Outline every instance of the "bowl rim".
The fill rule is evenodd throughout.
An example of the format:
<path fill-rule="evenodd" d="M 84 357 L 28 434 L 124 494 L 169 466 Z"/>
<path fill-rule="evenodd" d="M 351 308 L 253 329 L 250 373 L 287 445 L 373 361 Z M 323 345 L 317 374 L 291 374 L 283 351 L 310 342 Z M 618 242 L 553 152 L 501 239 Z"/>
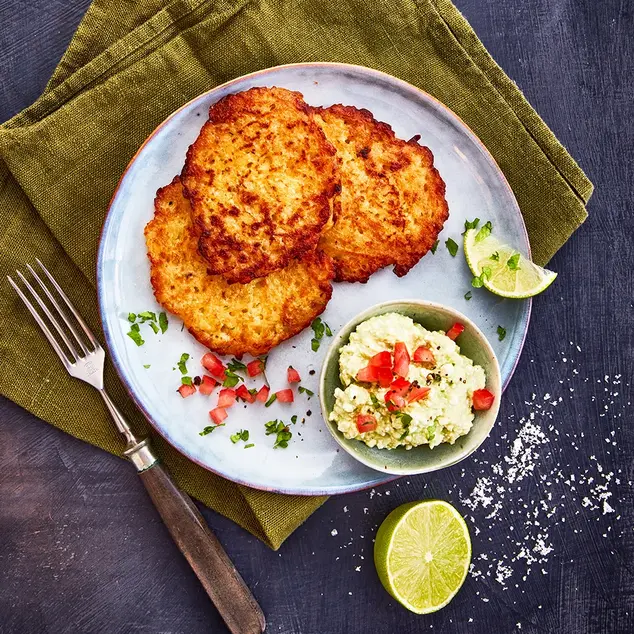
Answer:
<path fill-rule="evenodd" d="M 319 398 L 323 421 L 334 439 L 343 450 L 359 462 L 379 472 L 396 476 L 414 475 L 434 472 L 454 465 L 468 457 L 480 448 L 489 435 L 497 420 L 503 388 L 499 363 L 496 355 L 488 339 L 476 324 L 457 309 L 447 305 L 425 300 L 408 298 L 402 299 L 390 300 L 376 304 L 359 313 L 353 317 L 341 327 L 328 348 L 321 367 L 319 382 Z M 326 371 L 333 357 L 338 354 L 341 343 L 341 333 L 348 330 L 352 326 L 356 327 L 368 319 L 386 312 L 376 312 L 390 306 L 408 304 L 451 314 L 459 321 L 469 326 L 475 333 L 478 339 L 492 360 L 493 373 L 487 373 L 487 383 L 491 383 L 497 386 L 498 395 L 494 402 L 493 413 L 485 435 L 479 443 L 466 451 L 458 453 L 445 463 L 435 466 L 413 468 L 415 469 L 377 467 L 374 463 L 362 457 L 345 442 L 341 433 L 329 419 L 330 413 L 325 403 L 325 383 Z"/>

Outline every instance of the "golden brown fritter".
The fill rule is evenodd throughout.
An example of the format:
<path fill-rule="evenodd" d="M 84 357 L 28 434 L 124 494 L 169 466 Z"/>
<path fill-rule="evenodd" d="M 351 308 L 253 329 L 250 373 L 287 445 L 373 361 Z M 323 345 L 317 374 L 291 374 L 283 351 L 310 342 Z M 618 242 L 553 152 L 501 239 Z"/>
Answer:
<path fill-rule="evenodd" d="M 445 184 L 433 165 L 433 155 L 429 149 L 418 144 L 417 138 L 406 142 L 397 138 L 389 125 L 375 120 L 369 111 L 341 105 L 314 109 L 316 119 L 337 151 L 341 175 L 341 194 L 335 198 L 335 225 L 321 237 L 320 247 L 335 260 L 336 281 L 365 282 L 378 269 L 393 264 L 396 276 L 404 276 L 433 245 L 448 216 L 448 208 L 445 198 Z"/>
<path fill-rule="evenodd" d="M 229 284 L 222 276 L 209 274 L 207 262 L 197 252 L 197 237 L 193 229 L 190 204 L 184 196 L 181 180 L 177 176 L 171 184 L 158 190 L 155 201 L 155 216 L 145 227 L 145 235 L 151 267 L 151 281 L 157 301 L 169 311 L 182 319 L 192 335 L 204 345 L 221 354 L 263 354 L 279 343 L 298 333 L 311 323 L 314 318 L 324 310 L 332 292 L 331 281 L 334 274 L 332 260 L 320 250 L 313 251 L 292 262 L 285 268 L 245 284 Z"/>
<path fill-rule="evenodd" d="M 182 176 L 185 193 L 192 206 L 195 228 L 199 236 L 198 247 L 213 274 L 223 274 L 228 281 L 244 283 L 285 267 L 291 260 L 315 249 L 321 235 L 331 220 L 331 199 L 339 184 L 335 150 L 325 137 L 299 93 L 279 88 L 253 88 L 247 91 L 226 96 L 210 108 L 209 117 L 196 141 L 190 146 Z"/>

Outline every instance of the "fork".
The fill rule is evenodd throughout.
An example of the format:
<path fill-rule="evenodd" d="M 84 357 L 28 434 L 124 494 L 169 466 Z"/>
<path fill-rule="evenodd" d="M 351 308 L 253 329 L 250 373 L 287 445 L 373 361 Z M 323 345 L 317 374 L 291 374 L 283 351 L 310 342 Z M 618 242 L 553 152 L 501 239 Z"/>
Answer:
<path fill-rule="evenodd" d="M 37 263 L 56 293 L 57 298 L 30 264 L 26 266 L 40 292 L 36 291 L 31 283 L 19 270 L 15 272 L 25 287 L 25 291 L 8 275 L 9 282 L 34 318 L 70 375 L 89 384 L 98 390 L 118 429 L 126 439 L 127 447 L 124 453 L 136 468 L 144 485 L 176 544 L 186 558 L 232 634 L 259 634 L 265 630 L 265 617 L 260 607 L 221 545 L 188 495 L 178 488 L 153 452 L 148 439 L 138 440 L 122 414 L 106 392 L 103 383 L 105 352 L 87 325 L 54 278 L 42 263 L 36 258 Z M 42 315 L 38 311 L 27 295 L 38 305 Z"/>

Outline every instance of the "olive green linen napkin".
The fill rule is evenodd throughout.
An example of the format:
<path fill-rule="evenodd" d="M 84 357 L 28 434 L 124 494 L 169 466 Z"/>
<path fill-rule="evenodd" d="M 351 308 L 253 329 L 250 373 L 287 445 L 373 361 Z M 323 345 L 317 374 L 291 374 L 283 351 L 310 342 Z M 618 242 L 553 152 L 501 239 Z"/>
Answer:
<path fill-rule="evenodd" d="M 513 188 L 526 221 L 535 260 L 544 265 L 586 217 L 585 206 L 593 186 L 514 85 L 490 57 L 466 21 L 448 0 L 232 0 L 179 0 L 171 1 L 96 0 L 91 6 L 40 100 L 0 127 L 0 271 L 4 274 L 39 257 L 52 271 L 93 328 L 101 334 L 95 295 L 95 265 L 100 229 L 118 179 L 141 143 L 166 116 L 196 95 L 240 75 L 274 65 L 306 61 L 336 61 L 364 65 L 388 72 L 431 93 L 462 117 L 491 151 Z M 123 444 L 94 389 L 69 378 L 13 292 L 5 282 L 0 295 L 0 391 L 36 415 L 75 436 L 120 456 Z M 202 502 L 240 524 L 275 549 L 325 499 L 284 496 L 257 491 L 233 484 L 191 463 L 154 435 L 158 451 L 179 484 Z M 108 365 L 106 386 L 140 434 L 151 432 Z"/>

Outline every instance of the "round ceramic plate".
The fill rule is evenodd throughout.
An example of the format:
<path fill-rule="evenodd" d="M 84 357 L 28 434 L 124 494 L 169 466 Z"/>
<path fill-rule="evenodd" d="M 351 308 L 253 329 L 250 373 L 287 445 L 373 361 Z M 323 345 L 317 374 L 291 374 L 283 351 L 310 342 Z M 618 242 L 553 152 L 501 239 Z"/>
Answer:
<path fill-rule="evenodd" d="M 128 312 L 161 311 L 152 294 L 143 229 L 152 216 L 155 190 L 169 183 L 182 169 L 187 148 L 196 139 L 211 104 L 228 94 L 259 86 L 278 86 L 302 92 L 307 103 L 320 107 L 338 103 L 369 109 L 377 119 L 389 123 L 403 140 L 420 133 L 422 142 L 432 150 L 435 164 L 445 182 L 450 216 L 441 234 L 437 254 L 428 253 L 404 278 L 397 278 L 389 268 L 375 273 L 367 284 L 335 284 L 332 298 L 322 318 L 335 332 L 355 315 L 374 304 L 393 299 L 424 299 L 452 306 L 472 319 L 489 339 L 499 360 L 503 382 L 506 386 L 517 363 L 529 322 L 531 301 L 503 300 L 480 288 L 469 302 L 463 297 L 471 288 L 471 276 L 461 249 L 465 219 L 491 220 L 496 236 L 512 244 L 530 258 L 530 248 L 522 217 L 508 182 L 484 146 L 455 114 L 424 92 L 393 77 L 371 69 L 340 64 L 316 63 L 275 67 L 231 81 L 196 98 L 176 112 L 155 130 L 128 166 L 113 197 L 103 229 L 98 257 L 98 290 L 101 315 L 109 351 L 120 376 L 135 402 L 160 434 L 191 460 L 229 479 L 259 489 L 303 495 L 339 494 L 373 486 L 393 478 L 358 463 L 339 448 L 322 421 L 317 395 L 297 394 L 294 404 L 232 406 L 226 425 L 203 437 L 199 433 L 209 422 L 208 411 L 215 405 L 217 396 L 181 398 L 177 392 L 181 375 L 176 365 L 183 352 L 192 355 L 187 368 L 191 376 L 203 373 L 199 361 L 205 351 L 172 315 L 166 334 L 154 335 L 146 323 L 140 328 L 146 343 L 138 348 L 129 336 Z M 328 346 L 327 335 L 317 353 L 311 350 L 312 331 L 308 329 L 270 352 L 266 372 L 273 391 L 286 387 L 286 368 L 291 364 L 300 371 L 303 386 L 316 393 L 322 358 Z M 266 436 L 264 424 L 274 418 L 289 422 L 293 414 L 298 416 L 288 448 L 273 448 L 274 436 Z M 230 434 L 248 428 L 253 447 L 231 442 Z M 461 246 L 453 258 L 443 244 L 450 237 Z M 506 329 L 506 337 L 500 343 L 496 331 L 499 324 Z M 256 379 L 247 385 L 261 385 Z"/>

